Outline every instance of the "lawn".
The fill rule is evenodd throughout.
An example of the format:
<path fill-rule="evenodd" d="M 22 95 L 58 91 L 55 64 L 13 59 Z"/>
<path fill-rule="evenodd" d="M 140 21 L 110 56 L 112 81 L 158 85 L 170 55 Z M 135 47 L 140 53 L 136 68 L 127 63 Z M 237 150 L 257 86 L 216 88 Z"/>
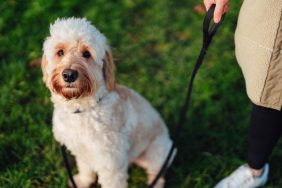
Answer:
<path fill-rule="evenodd" d="M 53 138 L 51 129 L 52 105 L 49 98 L 50 94 L 43 84 L 41 70 L 31 65 L 32 61 L 40 58 L 42 54 L 42 45 L 45 38 L 48 34 L 49 24 L 59 17 L 86 17 L 94 24 L 107 36 L 112 47 L 114 57 L 117 68 L 117 78 L 119 82 L 136 90 L 144 96 L 158 109 L 173 134 L 180 109 L 185 94 L 187 82 L 200 49 L 202 40 L 201 29 L 204 13 L 195 10 L 195 6 L 201 4 L 201 0 L 181 0 L 177 1 L 161 0 L 157 1 L 137 0 L 123 0 L 119 1 L 109 0 L 84 1 L 74 0 L 65 0 L 61 1 L 49 0 L 25 1 L 7 0 L 0 3 L 0 156 L 0 188 L 15 188 L 66 187 L 67 176 L 62 163 L 59 147 Z M 184 130 L 180 140 L 178 156 L 167 174 L 167 188 L 200 188 L 211 187 L 222 178 L 227 175 L 240 165 L 245 162 L 245 157 L 250 108 L 250 103 L 246 95 L 244 81 L 234 54 L 234 34 L 238 13 L 242 1 L 231 1 L 231 8 L 223 24 L 215 38 L 206 57 L 205 62 L 195 81 L 195 86 L 192 98 L 192 107 L 188 113 Z M 281 141 L 272 154 L 270 180 L 266 187 L 278 187 L 282 185 L 282 148 Z M 146 188 L 146 178 L 144 172 L 134 166 L 130 171 L 130 188 Z"/>

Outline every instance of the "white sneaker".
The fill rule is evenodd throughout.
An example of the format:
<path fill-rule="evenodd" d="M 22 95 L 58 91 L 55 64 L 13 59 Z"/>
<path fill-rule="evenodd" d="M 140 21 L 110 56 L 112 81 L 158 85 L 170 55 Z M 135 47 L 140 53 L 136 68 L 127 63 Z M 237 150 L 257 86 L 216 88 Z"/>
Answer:
<path fill-rule="evenodd" d="M 265 184 L 268 178 L 269 169 L 269 165 L 267 164 L 265 164 L 262 174 L 260 176 L 256 177 L 253 176 L 251 170 L 247 165 L 243 165 L 241 166 L 230 175 L 219 182 L 215 187 L 216 188 L 254 188 L 262 186 Z"/>

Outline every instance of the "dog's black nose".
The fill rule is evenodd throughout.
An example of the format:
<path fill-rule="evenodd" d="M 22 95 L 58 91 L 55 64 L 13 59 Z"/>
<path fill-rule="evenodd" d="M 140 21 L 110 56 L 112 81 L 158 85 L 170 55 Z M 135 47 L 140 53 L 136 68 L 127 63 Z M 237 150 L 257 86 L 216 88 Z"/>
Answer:
<path fill-rule="evenodd" d="M 66 69 L 62 72 L 62 76 L 64 80 L 64 81 L 69 83 L 73 82 L 77 79 L 78 75 L 78 72 L 76 70 L 70 69 Z"/>

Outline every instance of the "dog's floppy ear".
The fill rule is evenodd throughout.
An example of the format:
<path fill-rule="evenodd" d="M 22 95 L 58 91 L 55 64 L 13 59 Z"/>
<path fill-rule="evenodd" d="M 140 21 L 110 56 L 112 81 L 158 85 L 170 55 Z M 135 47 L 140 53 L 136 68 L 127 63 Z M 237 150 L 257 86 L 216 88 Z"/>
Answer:
<path fill-rule="evenodd" d="M 106 86 L 109 91 L 112 91 L 116 89 L 115 72 L 115 66 L 113 62 L 112 54 L 111 54 L 110 50 L 106 50 L 105 55 L 103 59 L 103 75 L 106 85 Z"/>
<path fill-rule="evenodd" d="M 47 86 L 47 78 L 48 76 L 46 70 L 47 63 L 48 63 L 45 55 L 43 54 L 41 62 L 41 67 L 43 75 L 43 81 Z"/>

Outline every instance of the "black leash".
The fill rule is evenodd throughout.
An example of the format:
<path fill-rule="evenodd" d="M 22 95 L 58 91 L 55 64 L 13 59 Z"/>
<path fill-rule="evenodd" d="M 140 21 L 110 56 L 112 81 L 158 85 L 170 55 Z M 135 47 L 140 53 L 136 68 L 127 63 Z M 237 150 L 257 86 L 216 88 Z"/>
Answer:
<path fill-rule="evenodd" d="M 168 168 L 168 165 L 170 161 L 175 149 L 180 136 L 180 132 L 183 128 L 187 111 L 188 111 L 189 107 L 193 84 L 196 75 L 199 69 L 203 62 L 203 60 L 213 37 L 223 21 L 224 15 L 219 23 L 214 23 L 211 25 L 215 8 L 215 5 L 212 5 L 206 14 L 204 19 L 203 26 L 203 45 L 195 65 L 191 76 L 188 84 L 188 88 L 185 100 L 183 104 L 182 109 L 179 115 L 179 119 L 174 137 L 174 141 L 172 145 L 164 163 L 161 169 L 155 178 L 152 182 L 147 188 L 154 188 L 154 187 L 159 179 L 160 178 L 165 175 L 166 172 Z M 67 157 L 66 149 L 64 145 L 62 146 L 61 147 L 61 151 L 63 158 L 65 167 L 67 172 L 73 188 L 77 188 L 77 187 L 73 178 L 70 166 Z"/>
<path fill-rule="evenodd" d="M 203 62 L 206 53 L 211 42 L 213 37 L 223 21 L 224 15 L 219 23 L 213 23 L 210 27 L 210 25 L 212 21 L 215 8 L 215 4 L 210 7 L 210 8 L 206 14 L 204 19 L 203 26 L 203 45 L 195 65 L 187 87 L 188 88 L 185 100 L 183 104 L 182 109 L 179 115 L 179 119 L 174 137 L 174 141 L 172 145 L 164 163 L 161 169 L 155 178 L 152 182 L 148 187 L 149 188 L 154 188 L 155 185 L 159 179 L 160 178 L 165 175 L 166 172 L 170 161 L 175 149 L 180 136 L 181 131 L 183 128 L 187 111 L 188 111 L 193 85 L 194 80 L 197 73 L 199 69 Z"/>
<path fill-rule="evenodd" d="M 61 145 L 60 148 L 61 148 L 61 152 L 63 159 L 64 165 L 66 169 L 67 173 L 72 185 L 72 188 L 77 188 L 76 184 L 73 178 L 73 177 L 69 163 L 68 158 L 67 160 L 67 156 L 66 147 L 63 145 Z"/>

